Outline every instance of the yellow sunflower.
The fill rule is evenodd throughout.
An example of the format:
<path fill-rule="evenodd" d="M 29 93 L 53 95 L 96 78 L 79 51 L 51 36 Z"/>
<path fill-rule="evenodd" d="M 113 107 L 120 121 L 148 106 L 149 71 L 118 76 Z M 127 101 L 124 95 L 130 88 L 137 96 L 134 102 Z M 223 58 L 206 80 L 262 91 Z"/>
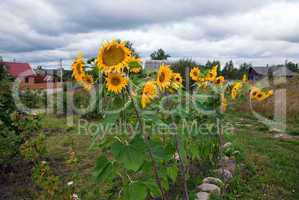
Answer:
<path fill-rule="evenodd" d="M 131 58 L 132 53 L 130 49 L 125 46 L 127 44 L 124 42 L 119 42 L 115 40 L 110 41 L 112 42 L 105 42 L 101 48 L 100 49 L 97 58 L 97 65 L 99 69 L 105 73 L 113 72 L 114 71 L 119 72 L 123 72 L 123 70 L 127 67 L 129 62 Z"/>
<path fill-rule="evenodd" d="M 265 92 L 260 91 L 255 95 L 255 99 L 259 101 L 262 101 L 268 98 L 273 95 L 273 90 L 269 90 L 271 91 Z"/>
<path fill-rule="evenodd" d="M 238 94 L 236 90 L 232 90 L 231 92 L 231 96 L 232 100 L 235 100 Z"/>
<path fill-rule="evenodd" d="M 265 93 L 264 93 L 260 91 L 258 92 L 257 93 L 255 97 L 255 99 L 259 101 L 263 101 L 265 98 Z"/>
<path fill-rule="evenodd" d="M 87 74 L 83 76 L 81 82 L 80 82 L 84 89 L 89 90 L 87 91 L 91 90 L 92 86 L 94 82 L 94 80 L 92 76 Z"/>
<path fill-rule="evenodd" d="M 248 78 L 246 74 L 244 74 L 242 78 L 242 82 L 244 82 L 244 83 L 248 81 Z"/>
<path fill-rule="evenodd" d="M 190 76 L 193 81 L 198 81 L 200 77 L 200 69 L 197 67 L 196 67 L 192 68 L 192 70 L 190 72 Z"/>
<path fill-rule="evenodd" d="M 220 101 L 221 99 L 221 112 L 225 112 L 227 110 L 228 102 L 223 93 L 221 95 Z"/>
<path fill-rule="evenodd" d="M 231 97 L 234 101 L 238 95 L 238 90 L 241 89 L 242 85 L 242 83 L 238 82 L 237 82 L 233 84 L 231 92 Z"/>
<path fill-rule="evenodd" d="M 72 74 L 75 79 L 75 80 L 80 81 L 81 81 L 85 73 L 84 70 L 85 64 L 83 56 L 83 53 L 80 53 L 75 59 L 72 65 Z"/>
<path fill-rule="evenodd" d="M 172 88 L 176 90 L 177 90 L 183 86 L 182 84 L 183 80 L 180 74 L 181 73 L 173 73 L 172 82 Z"/>
<path fill-rule="evenodd" d="M 106 80 L 106 86 L 108 90 L 108 91 L 112 92 L 116 94 L 118 94 L 127 86 L 128 82 L 128 78 L 126 77 L 122 74 L 118 72 L 110 72 L 107 77 Z"/>
<path fill-rule="evenodd" d="M 132 57 L 130 60 L 128 65 L 129 67 L 130 72 L 137 74 L 137 73 L 141 72 L 142 68 L 141 61 L 142 63 L 142 59 L 138 58 L 136 58 Z"/>
<path fill-rule="evenodd" d="M 155 81 L 149 81 L 144 85 L 141 98 L 141 104 L 142 108 L 145 108 L 147 105 L 148 104 L 155 98 L 156 98 L 158 93 L 156 83 L 155 85 Z"/>
<path fill-rule="evenodd" d="M 216 85 L 223 85 L 223 84 L 225 81 L 224 77 L 222 76 L 220 76 L 216 78 L 214 82 Z"/>
<path fill-rule="evenodd" d="M 210 69 L 206 77 L 206 80 L 209 81 L 214 81 L 216 79 L 217 75 L 217 68 L 219 67 L 216 66 L 212 67 L 211 71 Z"/>
<path fill-rule="evenodd" d="M 250 93 L 250 97 L 251 99 L 255 99 L 258 93 L 260 93 L 260 89 L 256 87 L 252 87 Z"/>
<path fill-rule="evenodd" d="M 156 82 L 158 86 L 162 91 L 170 87 L 171 84 L 172 74 L 173 73 L 169 66 L 169 65 L 162 64 L 159 69 L 157 76 L 157 78 Z"/>

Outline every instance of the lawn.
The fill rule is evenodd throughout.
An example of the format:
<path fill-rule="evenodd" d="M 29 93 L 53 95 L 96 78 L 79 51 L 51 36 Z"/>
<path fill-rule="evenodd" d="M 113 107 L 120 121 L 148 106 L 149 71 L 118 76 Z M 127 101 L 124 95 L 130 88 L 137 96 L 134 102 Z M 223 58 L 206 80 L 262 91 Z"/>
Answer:
<path fill-rule="evenodd" d="M 230 129 L 231 134 L 226 134 L 226 141 L 232 142 L 235 148 L 240 151 L 240 155 L 236 157 L 238 162 L 237 169 L 234 178 L 227 183 L 224 199 L 257 199 L 274 200 L 279 199 L 294 200 L 299 199 L 299 170 L 298 166 L 299 160 L 299 140 L 284 140 L 273 138 L 273 134 L 269 132 L 266 127 L 247 114 L 239 114 L 228 112 L 225 117 L 225 122 Z M 58 176 L 64 186 L 84 199 L 106 199 L 106 196 L 109 192 L 105 186 L 99 186 L 91 177 L 92 171 L 95 165 L 96 158 L 101 154 L 99 148 L 91 148 L 92 137 L 87 135 L 82 135 L 78 134 L 78 128 L 76 124 L 72 127 L 66 126 L 66 119 L 62 117 L 50 116 L 42 116 L 42 123 L 43 131 L 46 135 L 46 144 L 48 152 L 45 158 L 53 170 L 54 174 Z M 38 198 L 36 191 L 43 192 L 33 186 L 29 177 L 18 179 L 29 183 L 17 183 L 17 181 L 10 181 L 7 191 L 12 194 L 18 195 L 17 199 L 22 197 L 34 198 Z M 76 121 L 79 118 L 75 117 Z M 70 186 L 67 185 L 73 182 Z"/>

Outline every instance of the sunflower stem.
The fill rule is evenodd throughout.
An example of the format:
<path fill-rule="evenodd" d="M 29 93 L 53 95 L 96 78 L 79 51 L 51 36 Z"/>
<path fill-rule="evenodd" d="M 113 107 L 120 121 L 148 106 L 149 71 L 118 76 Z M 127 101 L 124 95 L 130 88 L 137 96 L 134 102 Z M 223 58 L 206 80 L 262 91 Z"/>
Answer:
<path fill-rule="evenodd" d="M 182 172 L 184 187 L 184 200 L 189 200 L 189 196 L 187 182 L 187 177 L 186 175 L 187 171 L 183 161 L 180 149 L 181 148 L 180 143 L 180 139 L 176 133 L 175 138 L 176 146 L 176 150 L 178 154 L 179 158 L 179 163 L 181 174 Z"/>
<path fill-rule="evenodd" d="M 161 180 L 158 174 L 158 168 L 155 160 L 153 154 L 152 149 L 150 145 L 150 136 L 145 132 L 144 128 L 144 124 L 143 119 L 141 115 L 141 113 L 137 106 L 135 101 L 132 95 L 130 85 L 129 85 L 126 87 L 128 95 L 132 102 L 133 106 L 134 109 L 140 125 L 140 131 L 143 136 L 150 158 L 153 168 L 153 172 L 157 183 L 161 193 L 162 197 L 163 200 L 168 200 L 168 199 L 163 189 L 162 185 Z"/>

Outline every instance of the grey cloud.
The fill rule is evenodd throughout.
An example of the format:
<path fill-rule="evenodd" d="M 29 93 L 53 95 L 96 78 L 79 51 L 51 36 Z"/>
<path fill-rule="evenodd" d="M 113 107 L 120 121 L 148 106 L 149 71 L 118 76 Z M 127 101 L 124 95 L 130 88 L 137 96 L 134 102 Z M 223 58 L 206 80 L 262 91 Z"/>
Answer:
<path fill-rule="evenodd" d="M 199 60 L 211 58 L 228 59 L 233 58 L 237 60 L 248 59 L 258 62 L 275 62 L 283 57 L 299 59 L 297 44 L 299 40 L 299 16 L 297 11 L 299 7 L 299 1 L 279 0 L 275 1 L 269 0 L 262 1 L 258 0 L 246 1 L 224 0 L 207 1 L 195 0 L 169 0 L 149 1 L 141 0 L 95 1 L 43 0 L 2 0 L 0 4 L 0 53 L 8 57 L 12 57 L 34 63 L 51 62 L 57 62 L 60 57 L 69 61 L 82 49 L 87 57 L 96 55 L 100 43 L 106 39 L 119 38 L 133 41 L 137 50 L 146 58 L 154 49 L 163 48 L 169 52 L 175 57 L 192 57 Z"/>

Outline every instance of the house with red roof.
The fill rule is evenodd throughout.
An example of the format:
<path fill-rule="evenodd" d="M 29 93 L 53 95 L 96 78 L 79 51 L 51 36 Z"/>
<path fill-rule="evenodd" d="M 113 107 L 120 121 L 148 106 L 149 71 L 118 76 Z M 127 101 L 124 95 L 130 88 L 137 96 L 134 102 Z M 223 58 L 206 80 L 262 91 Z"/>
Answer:
<path fill-rule="evenodd" d="M 31 67 L 28 63 L 10 62 L 2 62 L 3 65 L 9 74 L 15 78 L 22 78 L 21 85 L 28 84 L 33 84 L 34 82 L 35 73 L 34 72 Z"/>

